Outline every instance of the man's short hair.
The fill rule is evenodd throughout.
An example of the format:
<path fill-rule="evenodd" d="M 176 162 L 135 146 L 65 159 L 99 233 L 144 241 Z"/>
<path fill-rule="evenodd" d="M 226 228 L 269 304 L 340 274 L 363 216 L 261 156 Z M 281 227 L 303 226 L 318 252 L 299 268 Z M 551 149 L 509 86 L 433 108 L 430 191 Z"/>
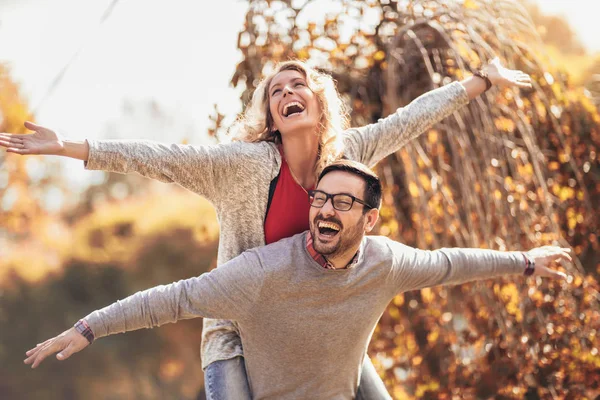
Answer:
<path fill-rule="evenodd" d="M 363 164 L 355 161 L 343 159 L 334 162 L 326 166 L 319 175 L 317 185 L 325 175 L 334 171 L 344 171 L 358 176 L 364 180 L 365 186 L 364 201 L 373 208 L 379 209 L 381 201 L 382 193 L 381 183 L 377 175 L 369 168 Z M 365 207 L 364 212 L 369 211 Z"/>

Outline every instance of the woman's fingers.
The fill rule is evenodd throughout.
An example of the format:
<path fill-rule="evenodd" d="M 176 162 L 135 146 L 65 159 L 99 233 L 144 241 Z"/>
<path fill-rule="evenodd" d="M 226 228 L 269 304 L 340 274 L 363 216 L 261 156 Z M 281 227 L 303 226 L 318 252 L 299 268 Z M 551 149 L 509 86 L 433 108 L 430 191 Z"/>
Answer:
<path fill-rule="evenodd" d="M 533 85 L 529 82 L 517 81 L 516 84 L 516 86 L 523 88 L 531 88 L 532 86 Z"/>
<path fill-rule="evenodd" d="M 25 121 L 27 122 L 24 122 L 24 125 L 27 129 L 37 131 L 45 129 L 47 129 L 39 125 L 33 123 L 29 121 Z"/>
<path fill-rule="evenodd" d="M 6 134 L 2 133 L 1 135 L 0 133 L 0 142 L 2 142 L 7 148 L 11 145 L 22 144 L 23 142 L 23 136 L 25 135 L 18 135 Z"/>
<path fill-rule="evenodd" d="M 6 149 L 6 152 L 18 154 L 23 155 L 32 154 L 30 149 L 26 148 L 20 148 L 10 147 Z"/>
<path fill-rule="evenodd" d="M 6 134 L 2 133 L 0 136 L 0 146 L 7 148 L 7 152 L 10 152 L 20 154 L 29 154 L 30 151 L 28 147 L 27 142 L 28 140 L 24 137 L 28 135 L 22 135 Z"/>

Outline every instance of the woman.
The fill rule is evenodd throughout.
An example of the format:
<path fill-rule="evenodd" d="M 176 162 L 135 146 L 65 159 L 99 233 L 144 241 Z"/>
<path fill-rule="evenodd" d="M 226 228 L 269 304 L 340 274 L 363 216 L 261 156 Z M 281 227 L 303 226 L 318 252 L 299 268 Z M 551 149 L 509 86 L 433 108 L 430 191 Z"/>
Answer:
<path fill-rule="evenodd" d="M 388 117 L 376 123 L 359 128 L 347 129 L 347 114 L 331 77 L 317 71 L 298 61 L 282 63 L 259 84 L 244 115 L 233 128 L 242 140 L 228 144 L 211 146 L 169 145 L 146 141 L 69 141 L 49 129 L 28 122 L 24 125 L 35 132 L 30 135 L 0 134 L 0 145 L 17 154 L 52 154 L 83 160 L 87 169 L 126 173 L 133 172 L 165 182 L 174 182 L 210 200 L 216 208 L 221 228 L 217 264 L 222 264 L 244 251 L 307 230 L 309 206 L 306 191 L 314 187 L 318 175 L 326 164 L 343 156 L 371 166 L 406 143 L 486 90 L 492 85 L 530 87 L 530 77 L 522 72 L 505 69 L 496 58 L 478 75 L 426 93 Z M 208 399 L 242 399 L 251 397 L 244 368 L 242 346 L 236 327 L 229 321 L 205 320 L 203 333 L 202 358 Z M 389 397 L 369 358 L 365 357 L 357 398 L 376 399 Z"/>

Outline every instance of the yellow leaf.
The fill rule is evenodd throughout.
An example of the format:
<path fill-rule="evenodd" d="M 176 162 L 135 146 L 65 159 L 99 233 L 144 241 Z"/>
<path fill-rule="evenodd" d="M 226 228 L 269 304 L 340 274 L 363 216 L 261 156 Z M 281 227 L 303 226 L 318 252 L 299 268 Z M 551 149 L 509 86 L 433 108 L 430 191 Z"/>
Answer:
<path fill-rule="evenodd" d="M 384 51 L 379 50 L 379 51 L 376 52 L 373 57 L 375 61 L 380 61 L 386 58 L 384 57 L 386 56 Z"/>
<path fill-rule="evenodd" d="M 417 186 L 414 182 L 410 182 L 409 185 L 409 191 L 411 196 L 414 197 L 418 197 L 419 193 L 418 187 Z"/>

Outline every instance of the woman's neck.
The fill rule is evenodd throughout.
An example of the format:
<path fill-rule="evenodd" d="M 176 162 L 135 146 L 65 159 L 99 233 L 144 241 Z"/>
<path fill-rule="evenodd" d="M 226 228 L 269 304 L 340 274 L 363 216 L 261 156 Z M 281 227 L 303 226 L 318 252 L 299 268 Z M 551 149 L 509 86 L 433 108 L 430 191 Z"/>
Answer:
<path fill-rule="evenodd" d="M 305 188 L 312 188 L 316 185 L 315 169 L 318 157 L 318 146 L 319 148 L 318 137 L 312 132 L 306 134 L 289 136 L 282 140 L 283 150 L 286 161 L 291 171 L 293 176 L 297 179 L 299 184 Z"/>

